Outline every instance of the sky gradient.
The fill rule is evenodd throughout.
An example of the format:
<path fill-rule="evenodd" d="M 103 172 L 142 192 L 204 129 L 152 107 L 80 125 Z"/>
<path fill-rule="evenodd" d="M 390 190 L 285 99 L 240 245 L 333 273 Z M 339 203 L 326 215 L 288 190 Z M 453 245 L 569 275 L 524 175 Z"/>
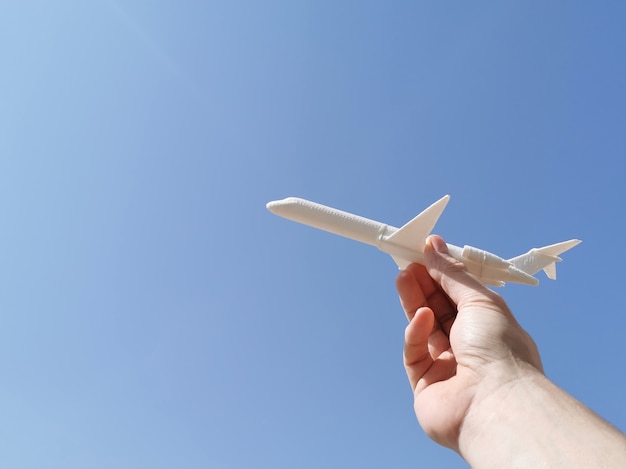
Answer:
<path fill-rule="evenodd" d="M 0 10 L 0 211 L 2 218 L 0 261 L 0 416 L 0 466 L 23 468 L 172 468 L 467 467 L 459 457 L 428 440 L 416 422 L 401 357 L 405 320 L 394 289 L 395 265 L 387 255 L 366 246 L 275 217 L 264 208 L 267 201 L 296 195 L 399 227 L 446 193 L 453 197 L 434 231 L 453 244 L 477 246 L 508 258 L 536 247 L 578 237 L 583 243 L 563 256 L 556 283 L 539 274 L 539 287 L 508 285 L 499 291 L 539 346 L 548 377 L 622 430 L 626 429 L 624 354 L 623 250 L 626 161 L 626 5 L 621 2 L 429 2 L 335 1 L 7 0 Z"/>

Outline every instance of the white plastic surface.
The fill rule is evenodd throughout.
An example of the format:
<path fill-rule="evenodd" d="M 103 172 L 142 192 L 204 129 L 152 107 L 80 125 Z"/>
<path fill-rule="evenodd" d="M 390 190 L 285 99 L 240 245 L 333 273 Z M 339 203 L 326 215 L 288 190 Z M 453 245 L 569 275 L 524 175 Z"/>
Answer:
<path fill-rule="evenodd" d="M 446 195 L 429 207 L 400 229 L 372 220 L 306 200 L 293 197 L 267 203 L 267 208 L 273 213 L 285 218 L 374 246 L 391 255 L 400 269 L 405 269 L 411 262 L 423 263 L 424 242 L 432 230 L 448 202 L 450 196 Z M 540 282 L 533 275 L 542 269 L 551 280 L 556 278 L 556 263 L 562 260 L 557 256 L 572 248 L 582 241 L 573 239 L 541 248 L 533 248 L 525 254 L 507 260 L 489 252 L 469 246 L 462 248 L 448 243 L 450 254 L 465 265 L 467 269 L 487 285 L 502 286 L 507 282 L 536 285 Z"/>

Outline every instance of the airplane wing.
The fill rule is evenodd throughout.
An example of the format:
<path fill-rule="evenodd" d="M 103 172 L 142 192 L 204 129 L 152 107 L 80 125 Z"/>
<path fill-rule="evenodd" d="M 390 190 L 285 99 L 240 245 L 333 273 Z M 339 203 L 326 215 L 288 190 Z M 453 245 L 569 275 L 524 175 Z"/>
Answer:
<path fill-rule="evenodd" d="M 451 196 L 446 195 L 426 209 L 387 238 L 386 241 L 392 244 L 416 251 L 423 252 L 425 245 L 425 241 L 431 232 L 446 206 Z M 397 265 L 402 269 L 406 268 L 412 261 L 403 259 L 396 256 L 392 256 Z"/>
<path fill-rule="evenodd" d="M 404 270 L 413 262 L 400 257 L 395 256 L 391 256 L 394 261 L 397 265 L 400 270 Z"/>

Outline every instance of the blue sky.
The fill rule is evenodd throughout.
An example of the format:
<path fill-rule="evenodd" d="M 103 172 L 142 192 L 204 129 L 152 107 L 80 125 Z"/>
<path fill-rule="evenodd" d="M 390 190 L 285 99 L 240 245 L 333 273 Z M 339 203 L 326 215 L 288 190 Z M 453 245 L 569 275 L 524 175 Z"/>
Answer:
<path fill-rule="evenodd" d="M 453 197 L 435 230 L 453 244 L 472 244 L 510 258 L 534 247 L 579 237 L 584 243 L 564 255 L 556 283 L 543 278 L 539 288 L 509 285 L 500 291 L 541 350 L 548 376 L 622 430 L 626 429 L 624 356 L 623 265 L 621 259 L 626 191 L 626 65 L 624 61 L 626 6 L 621 2 L 463 2 L 287 1 L 7 0 L 0 9 L 0 211 L 2 218 L 0 261 L 0 441 L 0 466 L 28 468 L 172 468 L 467 467 L 457 456 L 427 440 L 415 420 L 400 355 L 405 321 L 393 287 L 397 271 L 391 259 L 374 249 L 272 216 L 264 206 L 270 200 L 296 195 L 398 226 L 446 193 Z"/>

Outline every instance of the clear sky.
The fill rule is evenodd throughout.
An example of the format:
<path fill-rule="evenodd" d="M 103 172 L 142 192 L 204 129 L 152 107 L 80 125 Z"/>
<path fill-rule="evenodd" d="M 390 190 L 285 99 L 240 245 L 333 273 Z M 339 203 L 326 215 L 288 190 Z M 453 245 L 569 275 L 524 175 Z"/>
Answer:
<path fill-rule="evenodd" d="M 304 197 L 399 227 L 444 194 L 453 196 L 435 231 L 456 245 L 471 244 L 510 258 L 534 247 L 578 237 L 584 243 L 564 255 L 556 283 L 540 276 L 540 287 L 509 285 L 499 290 L 540 348 L 548 376 L 622 430 L 626 429 L 624 354 L 624 204 L 626 200 L 626 3 L 618 1 L 386 2 L 381 1 L 5 0 L 0 9 L 0 240 L 0 466 L 23 468 L 360 468 L 466 467 L 459 457 L 429 441 L 416 422 L 400 356 L 405 322 L 393 287 L 397 269 L 390 258 L 372 248 L 275 217 L 265 209 L 265 202 L 289 196 Z"/>

